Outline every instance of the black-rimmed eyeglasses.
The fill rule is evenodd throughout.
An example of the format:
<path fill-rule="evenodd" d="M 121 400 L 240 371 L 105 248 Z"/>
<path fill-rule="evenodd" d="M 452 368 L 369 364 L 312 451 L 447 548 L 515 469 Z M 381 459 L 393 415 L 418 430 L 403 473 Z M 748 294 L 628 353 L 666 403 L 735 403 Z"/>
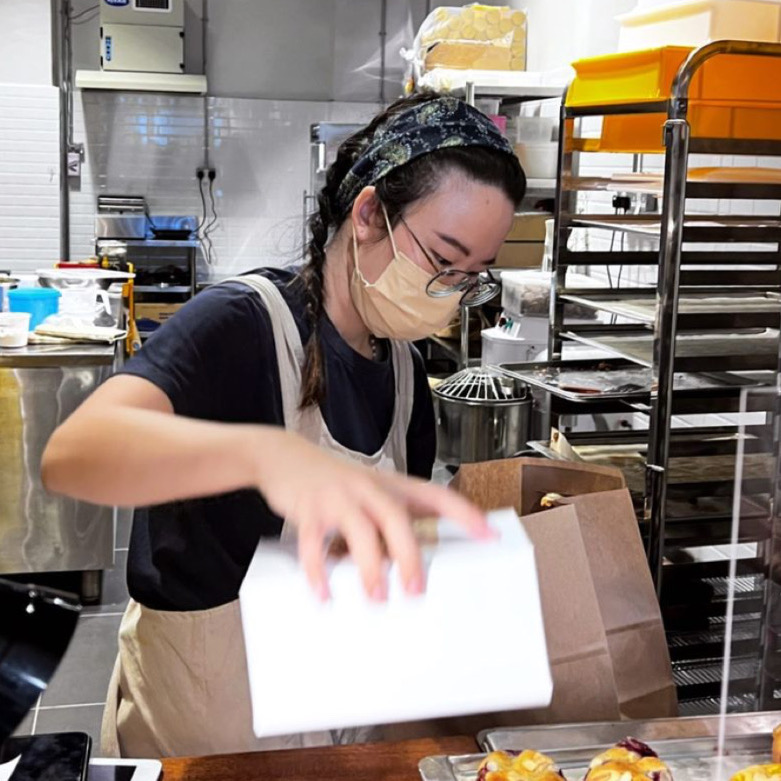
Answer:
<path fill-rule="evenodd" d="M 485 303 L 495 297 L 501 289 L 500 282 L 491 274 L 490 270 L 476 271 L 469 272 L 451 268 L 441 268 L 432 258 L 415 234 L 409 227 L 403 218 L 399 218 L 418 246 L 435 273 L 426 286 L 426 292 L 430 297 L 439 298 L 461 293 L 460 302 L 461 306 L 475 306 Z"/>

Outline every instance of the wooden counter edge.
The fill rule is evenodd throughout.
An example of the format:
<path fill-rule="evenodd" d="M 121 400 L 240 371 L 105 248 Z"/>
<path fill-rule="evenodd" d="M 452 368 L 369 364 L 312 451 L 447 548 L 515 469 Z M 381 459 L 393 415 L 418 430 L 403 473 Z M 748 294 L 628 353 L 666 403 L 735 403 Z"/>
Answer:
<path fill-rule="evenodd" d="M 419 779 L 418 762 L 426 756 L 443 754 L 454 755 L 474 753 L 479 750 L 473 737 L 455 736 L 393 742 L 371 743 L 329 747 L 166 759 L 162 760 L 164 781 L 263 781 L 283 778 L 287 781 L 348 781 L 352 779 L 364 781 L 415 781 Z"/>

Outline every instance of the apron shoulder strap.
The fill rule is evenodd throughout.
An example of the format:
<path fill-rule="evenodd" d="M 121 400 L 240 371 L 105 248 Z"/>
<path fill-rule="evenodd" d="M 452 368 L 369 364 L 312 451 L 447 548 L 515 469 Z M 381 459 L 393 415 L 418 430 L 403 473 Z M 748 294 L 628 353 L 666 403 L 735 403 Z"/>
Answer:
<path fill-rule="evenodd" d="M 257 293 L 268 312 L 272 328 L 277 358 L 285 426 L 297 431 L 299 424 L 299 402 L 303 367 L 305 358 L 303 346 L 298 328 L 288 305 L 277 287 L 271 280 L 260 274 L 249 274 L 228 279 L 223 282 L 241 283 L 251 288 Z"/>
<path fill-rule="evenodd" d="M 390 344 L 394 370 L 395 384 L 395 408 L 392 426 L 391 442 L 397 471 L 407 473 L 407 448 L 406 439 L 411 419 L 414 401 L 414 363 L 411 351 L 411 345 L 407 342 L 391 340 Z"/>

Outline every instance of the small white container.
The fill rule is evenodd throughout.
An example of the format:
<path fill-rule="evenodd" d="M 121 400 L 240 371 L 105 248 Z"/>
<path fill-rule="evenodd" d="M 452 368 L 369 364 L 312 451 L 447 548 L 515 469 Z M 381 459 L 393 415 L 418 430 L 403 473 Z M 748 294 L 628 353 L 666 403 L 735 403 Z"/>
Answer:
<path fill-rule="evenodd" d="M 498 326 L 482 330 L 481 335 L 482 348 L 481 359 L 481 365 L 485 366 L 534 361 L 547 349 L 547 336 L 548 320 L 543 318 L 532 318 L 541 320 L 546 332 L 538 342 L 523 337 L 515 336 Z"/>
<path fill-rule="evenodd" d="M 28 345 L 30 320 L 31 316 L 28 312 L 0 312 L 0 348 L 19 348 Z"/>
<path fill-rule="evenodd" d="M 623 52 L 666 46 L 699 46 L 710 41 L 725 39 L 775 42 L 781 40 L 781 4 L 764 0 L 691 0 L 687 2 L 670 2 L 652 5 L 642 3 L 633 11 L 616 17 L 620 24 L 618 51 Z"/>
<path fill-rule="evenodd" d="M 558 151 L 558 144 L 554 142 L 546 142 L 544 143 L 519 143 L 514 146 L 514 150 L 521 163 L 527 179 L 555 179 L 557 175 Z"/>

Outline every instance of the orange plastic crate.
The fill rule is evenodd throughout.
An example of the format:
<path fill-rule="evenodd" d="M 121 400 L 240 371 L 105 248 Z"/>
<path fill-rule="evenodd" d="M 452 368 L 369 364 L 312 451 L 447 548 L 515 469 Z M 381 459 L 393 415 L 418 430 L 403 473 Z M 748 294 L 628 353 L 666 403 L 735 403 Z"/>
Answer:
<path fill-rule="evenodd" d="M 695 74 L 689 92 L 688 118 L 693 136 L 720 138 L 781 140 L 781 58 L 744 55 L 717 55 L 706 62 Z M 693 49 L 685 47 L 663 47 L 655 49 L 585 59 L 574 63 L 576 77 L 568 90 L 566 104 L 571 107 L 664 101 L 671 96 L 672 84 L 678 69 Z M 605 116 L 599 144 L 577 144 L 583 147 L 615 152 L 663 152 L 662 127 L 667 118 L 664 113 Z"/>

